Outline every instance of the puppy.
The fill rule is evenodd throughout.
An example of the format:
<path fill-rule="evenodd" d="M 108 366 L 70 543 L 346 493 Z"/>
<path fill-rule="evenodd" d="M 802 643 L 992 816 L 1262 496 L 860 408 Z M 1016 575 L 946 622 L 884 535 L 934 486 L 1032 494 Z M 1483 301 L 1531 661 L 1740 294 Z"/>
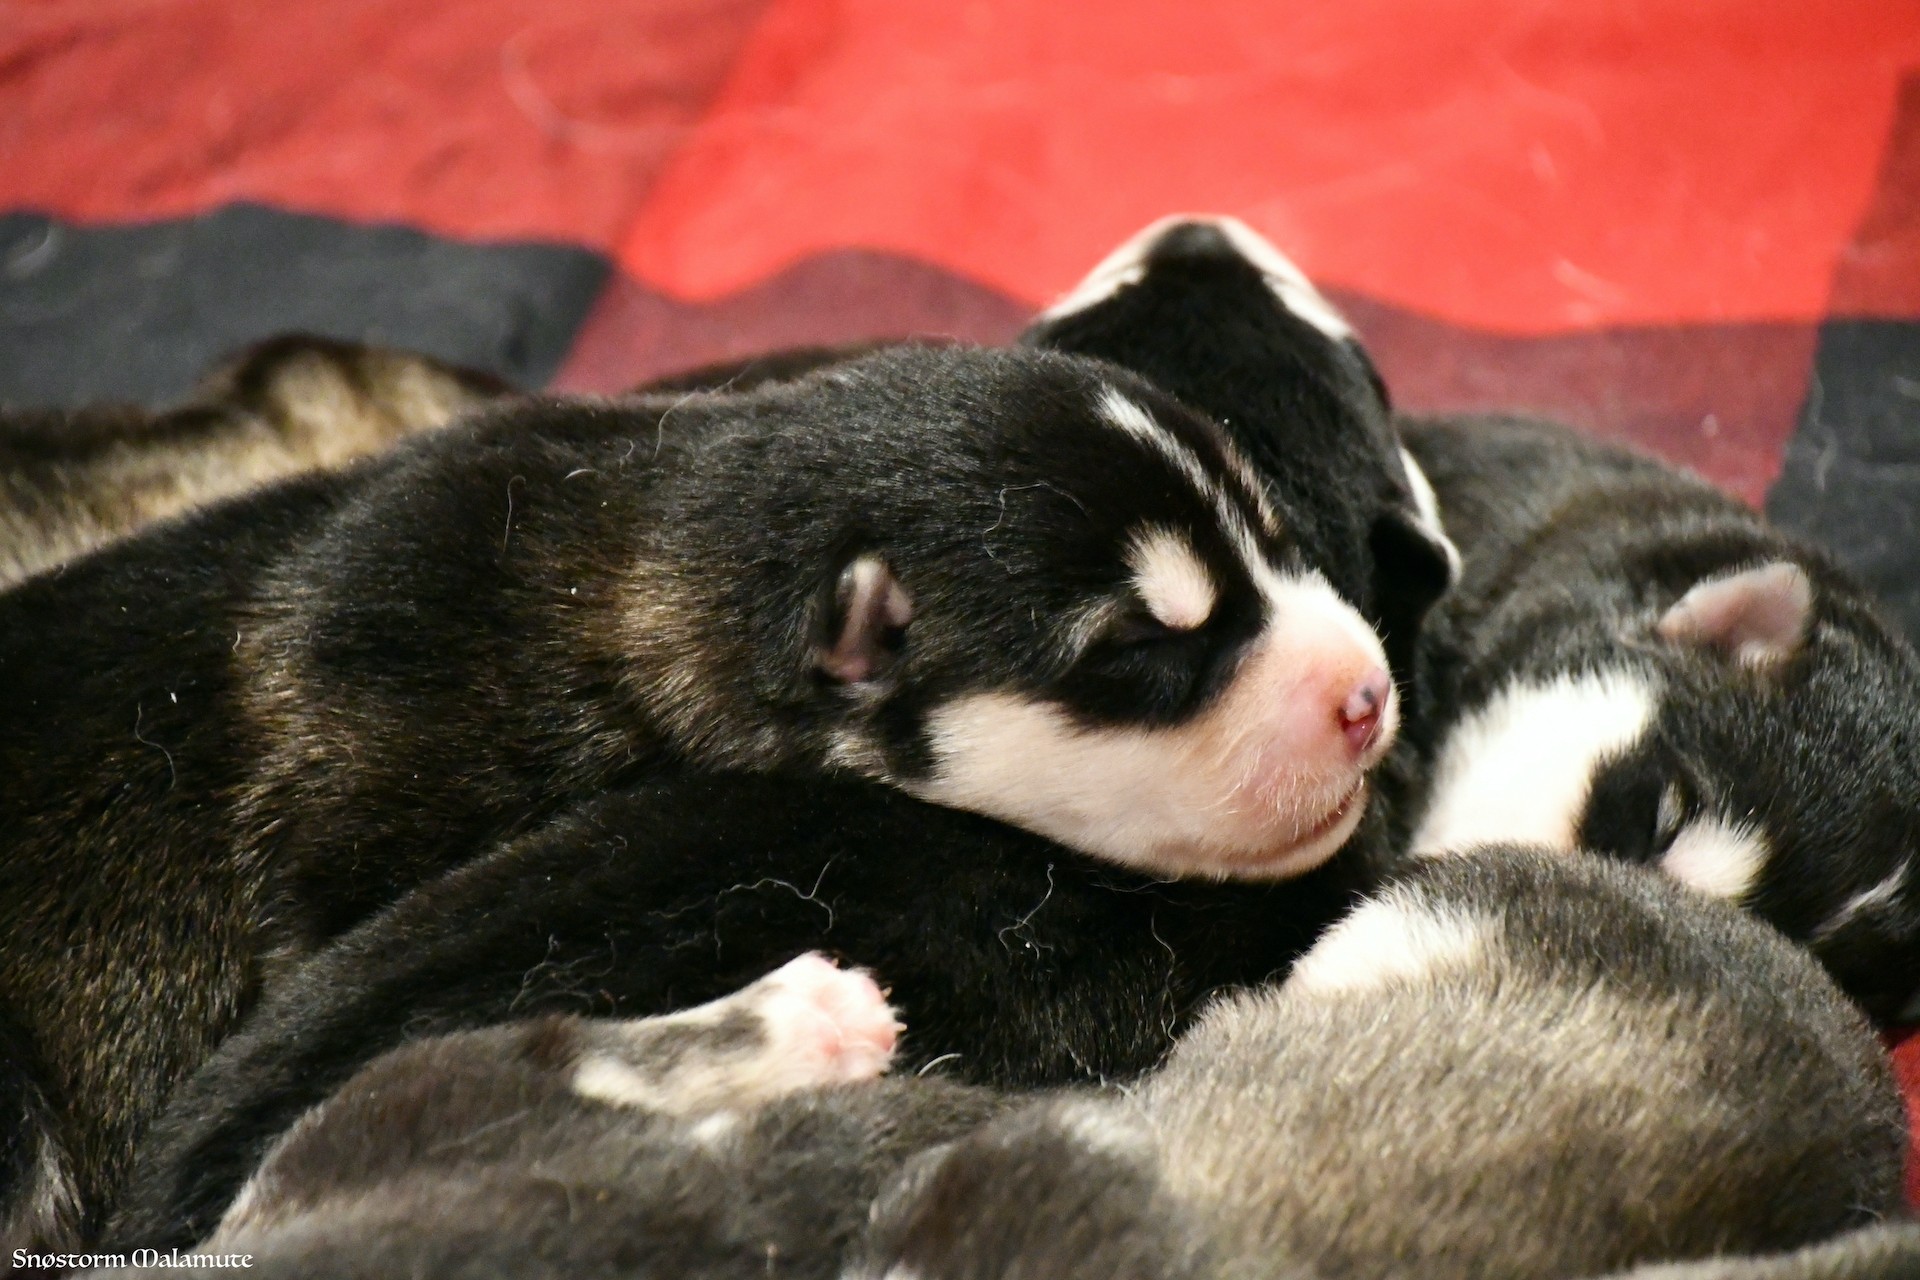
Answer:
<path fill-rule="evenodd" d="M 734 995 L 676 1015 L 624 1021 L 555 1016 L 420 1041 L 377 1059 L 284 1135 L 211 1237 L 191 1250 L 200 1259 L 243 1258 L 251 1275 L 371 1278 L 399 1274 L 553 1276 L 612 1274 L 682 1276 L 830 1275 L 857 1238 L 883 1174 L 911 1154 L 970 1131 L 1010 1103 L 1003 1095 L 924 1081 L 867 1085 L 856 1093 L 831 1087 L 871 1079 L 887 1065 L 899 1026 L 872 979 L 805 954 Z M 138 1274 L 171 1250 L 127 1249 L 107 1274 Z M 875 1104 L 905 1087 L 915 1094 L 911 1109 Z"/>
<path fill-rule="evenodd" d="M 633 1025 L 550 1018 L 421 1041 L 374 1061 L 286 1133 L 196 1254 L 247 1254 L 270 1275 L 481 1274 L 796 1276 L 1201 1280 L 1342 1275 L 1570 1279 L 1634 1265 L 1803 1248 L 1896 1212 L 1904 1144 L 1899 1099 L 1871 1028 L 1812 959 L 1761 922 L 1641 867 L 1541 850 L 1492 847 L 1422 865 L 1344 918 L 1276 986 L 1226 997 L 1181 1038 L 1166 1065 L 1131 1089 L 1077 1088 L 1025 1099 L 924 1078 L 787 1095 L 786 1088 L 857 1080 L 886 1061 L 896 1022 L 871 984 L 807 956 L 718 1005 Z M 1886 1259 L 1912 1258 L 1912 1230 L 1881 1227 L 1755 1276 L 1899 1276 Z"/>
<path fill-rule="evenodd" d="M 184 404 L 158 414 L 130 406 L 63 411 L 17 411 L 0 414 L 0 587 L 58 564 L 155 521 L 301 471 L 338 467 L 385 448 L 411 432 L 435 428 L 509 392 L 505 383 L 481 373 L 447 366 L 423 356 L 294 334 L 255 346 L 209 376 Z"/>
<path fill-rule="evenodd" d="M 1913 748 L 1920 707 L 1920 663 L 1860 587 L 1823 556 L 1772 531 L 1753 512 L 1697 481 L 1649 461 L 1542 424 L 1506 421 L 1409 423 L 1406 437 L 1465 556 L 1465 574 L 1424 633 L 1440 714 L 1414 734 L 1432 752 L 1432 790 L 1412 844 L 1418 852 L 1441 852 L 1496 838 L 1585 847 L 1660 867 L 1697 888 L 1748 906 L 1814 951 L 1875 1017 L 1894 1017 L 1920 982 L 1920 757 Z"/>
<path fill-rule="evenodd" d="M 646 787 L 599 801 L 469 868 L 427 886 L 316 959 L 184 1088 L 148 1144 L 112 1240 L 191 1243 L 205 1234 L 271 1139 L 361 1063 L 419 1030 L 451 1030 L 554 1007 L 641 1016 L 716 996 L 800 951 L 820 947 L 886 972 L 898 1003 L 918 1029 L 908 1057 L 916 1067 L 938 1059 L 967 1081 L 1028 1085 L 1132 1075 L 1151 1067 L 1211 990 L 1276 974 L 1345 906 L 1385 839 L 1381 805 L 1367 804 L 1343 864 L 1282 886 L 1158 884 L 1168 866 L 1128 870 L 1002 826 L 926 807 L 874 788 L 737 778 Z M 1192 344 L 1219 376 L 1186 375 L 1186 383 L 1245 440 L 1284 456 L 1287 432 L 1319 432 L 1297 408 L 1280 413 L 1240 399 L 1253 371 L 1323 357 L 1348 365 L 1344 343 L 1295 318 L 1264 270 L 1223 235 L 1194 236 L 1187 222 L 1162 231 L 1186 242 L 1179 253 L 1152 252 L 1157 239 L 1135 242 L 1147 259 L 1138 287 L 1165 298 L 1188 295 L 1189 322 L 1237 336 L 1232 342 Z M 1365 603 L 1432 582 L 1431 564 L 1410 586 L 1376 578 L 1366 552 L 1376 521 L 1411 529 L 1444 575 L 1445 544 L 1427 541 L 1389 443 L 1350 481 L 1344 451 L 1303 451 L 1293 468 L 1323 475 L 1296 504 L 1268 495 L 1333 571 L 1340 595 Z M 1376 439 L 1387 410 L 1365 379 L 1349 380 L 1352 399 L 1325 403 L 1359 439 Z M 1173 557 L 1157 563 L 1169 583 L 1199 584 Z M 1152 641 L 1173 656 L 1195 638 Z M 1379 505 L 1375 523 L 1359 517 L 1367 494 Z"/>
<path fill-rule="evenodd" d="M 1448 1280 L 1587 1276 L 1636 1264 L 1799 1248 L 1896 1212 L 1901 1204 L 1903 1123 L 1899 1098 L 1872 1030 L 1811 958 L 1754 918 L 1644 869 L 1607 860 L 1518 847 L 1485 848 L 1420 866 L 1333 928 L 1278 987 L 1227 998 L 1180 1041 L 1165 1067 L 1128 1093 L 1055 1099 L 1013 1112 L 908 1169 L 880 1201 L 857 1277 L 1266 1277 L 1358 1275 Z M 1095 1236 L 1062 1227 L 1082 1214 L 1126 1225 Z"/>
<path fill-rule="evenodd" d="M 341 475 L 310 475 L 110 547 L 0 597 L 0 754 L 13 780 L 0 806 L 9 852 L 0 971 L 15 1070 L 4 1084 L 10 1218 L 29 1236 L 98 1204 L 155 1100 L 228 1030 L 274 968 L 430 876 L 604 789 L 691 767 L 860 774 L 940 804 L 990 814 L 1111 862 L 1167 873 L 1285 877 L 1310 869 L 1343 844 L 1367 812 L 1366 773 L 1392 742 L 1399 711 L 1377 635 L 1314 566 L 1331 559 L 1213 423 L 1117 368 L 1047 352 L 890 352 L 746 395 L 518 406 L 423 437 Z"/>

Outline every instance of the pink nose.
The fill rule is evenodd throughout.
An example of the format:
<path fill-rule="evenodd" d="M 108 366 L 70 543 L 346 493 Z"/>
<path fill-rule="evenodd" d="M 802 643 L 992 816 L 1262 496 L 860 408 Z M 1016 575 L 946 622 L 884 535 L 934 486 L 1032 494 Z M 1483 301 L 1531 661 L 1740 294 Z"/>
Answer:
<path fill-rule="evenodd" d="M 1357 755 L 1363 754 L 1374 744 L 1380 734 L 1382 716 L 1392 692 L 1390 679 L 1384 670 L 1376 668 L 1361 679 L 1348 696 L 1337 713 L 1341 728 L 1353 752 Z"/>

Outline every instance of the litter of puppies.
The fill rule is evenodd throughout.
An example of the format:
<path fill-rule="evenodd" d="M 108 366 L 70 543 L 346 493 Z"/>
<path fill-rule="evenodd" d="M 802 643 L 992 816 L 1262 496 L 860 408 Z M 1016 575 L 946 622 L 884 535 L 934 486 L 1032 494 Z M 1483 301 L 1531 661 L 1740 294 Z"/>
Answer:
<path fill-rule="evenodd" d="M 1913 999 L 1920 939 L 1911 850 L 1920 828 L 1920 660 L 1841 571 L 1694 480 L 1539 423 L 1398 421 L 1354 332 L 1280 252 L 1231 219 L 1168 219 L 1126 243 L 1010 350 L 910 347 L 790 361 L 756 386 L 692 385 L 605 401 L 523 401 L 435 369 L 464 418 L 410 375 L 359 381 L 397 445 L 254 488 L 247 431 L 230 431 L 237 481 L 62 541 L 59 509 L 36 507 L 34 545 L 85 550 L 0 593 L 0 833 L 0 1208 L 8 1249 L 250 1253 L 268 1275 L 1569 1276 L 1673 1264 L 1675 1276 L 1892 1277 L 1920 1268 L 1920 1238 L 1899 1223 L 1904 1119 L 1872 1025 Z M 154 456 L 71 473 L 64 511 L 83 512 L 181 447 L 153 435 Z M 808 958 L 822 950 L 890 988 Z M 393 371 L 399 356 L 330 352 Z"/>

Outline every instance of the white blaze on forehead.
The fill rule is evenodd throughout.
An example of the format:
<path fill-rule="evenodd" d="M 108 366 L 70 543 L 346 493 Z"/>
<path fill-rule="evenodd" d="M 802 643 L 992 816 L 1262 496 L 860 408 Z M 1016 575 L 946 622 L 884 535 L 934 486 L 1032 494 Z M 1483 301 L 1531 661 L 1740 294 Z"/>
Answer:
<path fill-rule="evenodd" d="M 1760 832 L 1748 825 L 1714 817 L 1693 820 L 1684 825 L 1660 860 L 1661 868 L 1678 881 L 1716 898 L 1738 901 L 1750 892 L 1769 856 L 1769 848 Z"/>
<path fill-rule="evenodd" d="M 1333 927 L 1296 964 L 1283 989 L 1316 993 L 1344 993 L 1400 982 L 1410 982 L 1471 967 L 1488 953 L 1495 924 L 1454 910 L 1429 907 L 1403 892 L 1391 891 L 1360 907 Z"/>
<path fill-rule="evenodd" d="M 1212 614 L 1218 595 L 1213 578 L 1185 536 L 1163 528 L 1149 528 L 1134 538 L 1129 548 L 1127 561 L 1134 574 L 1133 587 L 1154 617 L 1173 630 L 1193 630 L 1203 625 Z"/>
<path fill-rule="evenodd" d="M 1189 483 L 1196 495 L 1215 511 L 1222 527 L 1252 572 L 1257 572 L 1267 564 L 1253 536 L 1248 518 L 1192 449 L 1137 402 L 1114 386 L 1102 388 L 1096 409 L 1107 422 L 1156 453 Z M 1238 455 L 1229 441 L 1221 441 L 1230 465 L 1240 474 L 1259 524 L 1270 531 L 1279 527 L 1263 485 L 1256 480 L 1250 464 Z"/>
<path fill-rule="evenodd" d="M 1577 826 L 1598 768 L 1640 740 L 1652 720 L 1658 695 L 1647 678 L 1629 670 L 1564 675 L 1544 682 L 1517 681 L 1448 734 L 1439 756 L 1428 810 L 1413 840 L 1413 850 L 1423 855 L 1456 852 L 1481 843 L 1515 841 L 1571 850 L 1577 844 Z"/>

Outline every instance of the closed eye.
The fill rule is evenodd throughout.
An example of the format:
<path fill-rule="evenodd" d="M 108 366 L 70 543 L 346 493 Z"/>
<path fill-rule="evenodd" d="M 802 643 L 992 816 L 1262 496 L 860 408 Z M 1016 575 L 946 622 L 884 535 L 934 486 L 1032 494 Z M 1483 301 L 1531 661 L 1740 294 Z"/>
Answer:
<path fill-rule="evenodd" d="M 1194 629 L 1177 629 L 1168 625 L 1142 606 L 1123 607 L 1109 622 L 1097 639 L 1109 645 L 1130 646 L 1160 643 L 1193 634 Z"/>

